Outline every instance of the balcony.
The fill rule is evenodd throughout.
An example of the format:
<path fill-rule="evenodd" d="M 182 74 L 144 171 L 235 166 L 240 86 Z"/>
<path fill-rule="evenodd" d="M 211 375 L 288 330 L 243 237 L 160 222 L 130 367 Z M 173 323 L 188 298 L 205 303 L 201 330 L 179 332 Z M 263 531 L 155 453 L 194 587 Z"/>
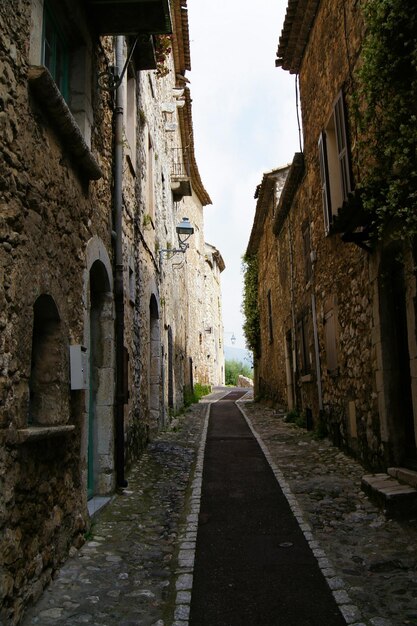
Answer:
<path fill-rule="evenodd" d="M 171 168 L 171 188 L 173 195 L 174 201 L 178 202 L 185 196 L 191 196 L 192 194 L 190 171 L 190 165 L 188 151 L 180 148 L 173 148 L 173 156 Z"/>
<path fill-rule="evenodd" d="M 169 0 L 85 0 L 87 10 L 94 28 L 99 35 L 125 35 L 168 34 L 172 32 Z"/>

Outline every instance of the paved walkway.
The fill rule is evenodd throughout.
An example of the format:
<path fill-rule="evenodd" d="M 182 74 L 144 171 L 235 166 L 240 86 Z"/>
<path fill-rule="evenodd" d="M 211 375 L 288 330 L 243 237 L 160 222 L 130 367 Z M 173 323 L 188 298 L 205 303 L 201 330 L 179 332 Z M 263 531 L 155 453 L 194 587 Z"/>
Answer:
<path fill-rule="evenodd" d="M 87 543 L 69 559 L 36 606 L 29 611 L 22 626 L 75 626 L 82 623 L 97 626 L 188 626 L 194 566 L 194 555 L 201 494 L 204 445 L 207 429 L 207 403 L 192 407 L 179 421 L 175 430 L 161 434 L 149 447 L 129 476 L 129 487 L 98 515 Z M 259 441 L 348 624 L 375 626 L 417 625 L 417 519 L 402 524 L 385 518 L 367 499 L 360 489 L 361 467 L 328 442 L 314 440 L 311 434 L 284 422 L 282 413 L 248 402 L 241 402 L 241 407 L 258 435 Z M 217 400 L 225 393 L 217 389 L 210 399 Z"/>
<path fill-rule="evenodd" d="M 190 626 L 239 626 L 248 624 L 254 626 L 343 626 L 345 622 L 317 561 L 260 447 L 241 412 L 234 401 L 236 394 L 230 394 L 211 406 L 206 445 L 190 617 Z"/>

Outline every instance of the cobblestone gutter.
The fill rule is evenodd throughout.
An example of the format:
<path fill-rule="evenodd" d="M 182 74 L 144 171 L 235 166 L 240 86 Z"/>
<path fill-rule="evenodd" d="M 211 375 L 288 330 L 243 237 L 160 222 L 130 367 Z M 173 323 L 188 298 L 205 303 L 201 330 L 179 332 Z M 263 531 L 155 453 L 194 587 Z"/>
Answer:
<path fill-rule="evenodd" d="M 315 440 L 312 434 L 284 421 L 284 413 L 250 402 L 241 402 L 240 406 L 247 417 L 297 518 L 341 609 L 347 623 L 357 626 L 400 626 L 406 624 L 417 625 L 417 519 L 410 519 L 401 523 L 388 518 L 370 502 L 361 489 L 361 478 L 364 473 L 364 468 L 326 440 Z"/>
<path fill-rule="evenodd" d="M 30 609 L 22 621 L 22 625 L 55 626 L 86 624 L 93 626 L 160 626 L 171 624 L 174 618 L 174 612 L 184 610 L 176 606 L 176 601 L 182 602 L 184 598 L 177 594 L 177 582 L 190 568 L 179 548 L 179 532 L 189 524 L 185 518 L 186 506 L 207 411 L 207 404 L 195 405 L 176 421 L 176 429 L 161 433 L 149 446 L 129 475 L 129 486 L 98 514 L 94 520 L 90 536 L 84 546 L 66 562 L 38 603 Z"/>

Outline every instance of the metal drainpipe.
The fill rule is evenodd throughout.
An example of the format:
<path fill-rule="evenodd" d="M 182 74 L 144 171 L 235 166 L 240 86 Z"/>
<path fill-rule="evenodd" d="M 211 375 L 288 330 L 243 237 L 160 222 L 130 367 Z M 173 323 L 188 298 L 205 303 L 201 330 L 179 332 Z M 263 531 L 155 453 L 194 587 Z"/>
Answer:
<path fill-rule="evenodd" d="M 292 230 L 291 225 L 291 218 L 289 215 L 288 224 L 289 250 L 290 270 L 290 296 L 291 310 L 292 332 L 292 343 L 291 347 L 292 353 L 292 376 L 293 398 L 294 406 L 297 408 L 296 374 L 297 370 L 296 340 L 296 320 L 295 309 L 294 286 L 294 263 L 292 246 L 293 246 Z"/>
<path fill-rule="evenodd" d="M 117 487 L 127 487 L 127 482 L 125 478 L 124 417 L 124 406 L 125 402 L 124 385 L 124 298 L 123 271 L 122 224 L 123 200 L 122 190 L 123 170 L 123 89 L 121 84 L 116 90 L 114 116 L 114 187 L 113 192 L 114 226 L 115 233 L 114 242 L 115 269 L 114 286 L 115 308 L 116 358 L 116 389 L 115 422 L 116 470 Z M 124 41 L 122 36 L 115 37 L 116 69 L 117 76 L 123 67 L 124 60 L 123 53 Z"/>
<path fill-rule="evenodd" d="M 320 413 L 323 409 L 321 377 L 320 355 L 319 350 L 318 327 L 317 323 L 316 302 L 314 291 L 314 286 L 311 296 L 312 315 L 313 321 L 313 328 L 315 351 L 315 360 L 316 370 L 317 388 L 319 409 Z"/>

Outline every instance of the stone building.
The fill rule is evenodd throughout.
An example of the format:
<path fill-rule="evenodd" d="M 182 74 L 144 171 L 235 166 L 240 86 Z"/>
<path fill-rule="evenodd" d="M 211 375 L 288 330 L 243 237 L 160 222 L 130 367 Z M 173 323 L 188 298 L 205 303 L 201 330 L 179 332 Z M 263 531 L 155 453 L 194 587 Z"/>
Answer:
<path fill-rule="evenodd" d="M 260 358 L 255 360 L 255 382 L 257 395 L 272 401 L 283 403 L 286 399 L 282 392 L 285 387 L 282 365 L 285 361 L 285 343 L 280 340 L 280 336 L 275 338 L 275 324 L 272 313 L 278 310 L 287 311 L 284 302 L 286 298 L 288 283 L 281 283 L 283 276 L 273 269 L 284 266 L 279 265 L 278 251 L 273 230 L 277 207 L 288 172 L 290 166 L 284 166 L 265 173 L 255 192 L 256 206 L 255 218 L 246 252 L 246 257 L 257 257 L 258 279 L 258 302 L 260 333 L 259 341 L 261 348 Z M 292 399 L 289 397 L 289 405 L 292 409 Z"/>
<path fill-rule="evenodd" d="M 167 424 L 170 409 L 179 410 L 184 402 L 184 392 L 200 374 L 192 364 L 201 362 L 199 334 L 206 311 L 195 299 L 196 288 L 204 283 L 206 263 L 202 208 L 211 201 L 201 182 L 194 155 L 191 101 L 185 73 L 190 67 L 186 0 L 133 1 L 111 0 L 104 5 L 93 0 L 22 0 L 0 4 L 0 121 L 3 139 L 0 148 L 0 325 L 0 623 L 17 625 L 27 604 L 37 599 L 72 546 L 81 546 L 91 516 L 117 488 L 126 485 L 125 471 L 155 430 Z M 176 228 L 186 215 L 194 231 L 184 253 L 179 245 Z"/>
<path fill-rule="evenodd" d="M 205 243 L 204 281 L 201 302 L 201 306 L 204 313 L 199 340 L 202 346 L 201 355 L 201 363 L 199 377 L 199 382 L 204 384 L 219 385 L 225 385 L 225 360 L 223 346 L 223 340 L 224 330 L 222 320 L 220 275 L 225 270 L 225 263 L 219 251 L 212 244 Z"/>
<path fill-rule="evenodd" d="M 265 175 L 260 188 L 248 252 L 258 256 L 261 347 L 256 366 L 256 386 L 258 392 L 305 414 L 308 426 L 326 428 L 334 442 L 355 454 L 364 464 L 373 468 L 385 468 L 390 465 L 414 467 L 417 461 L 416 446 L 417 412 L 416 361 L 415 264 L 412 250 L 400 242 L 372 237 L 372 220 L 364 212 L 359 191 L 363 165 L 360 158 L 361 130 L 355 114 L 356 72 L 361 62 L 361 48 L 365 31 L 361 4 L 351 0 L 341 3 L 328 0 L 289 0 L 285 21 L 278 47 L 277 65 L 295 75 L 301 104 L 303 149 L 293 157 L 279 200 L 275 202 L 272 191 L 276 176 L 286 168 Z"/>

